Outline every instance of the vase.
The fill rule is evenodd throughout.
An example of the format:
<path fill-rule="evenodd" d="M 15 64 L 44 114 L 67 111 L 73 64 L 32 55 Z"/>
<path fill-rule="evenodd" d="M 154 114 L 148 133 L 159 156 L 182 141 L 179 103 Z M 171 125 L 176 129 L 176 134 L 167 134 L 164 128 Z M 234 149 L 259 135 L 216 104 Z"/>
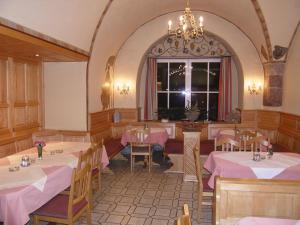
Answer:
<path fill-rule="evenodd" d="M 41 161 L 42 157 L 43 147 L 41 146 L 37 146 L 38 155 L 38 159 L 40 159 Z"/>
<path fill-rule="evenodd" d="M 200 114 L 200 112 L 196 111 L 187 111 L 189 112 L 185 112 L 186 117 L 189 121 L 193 122 L 197 120 Z"/>

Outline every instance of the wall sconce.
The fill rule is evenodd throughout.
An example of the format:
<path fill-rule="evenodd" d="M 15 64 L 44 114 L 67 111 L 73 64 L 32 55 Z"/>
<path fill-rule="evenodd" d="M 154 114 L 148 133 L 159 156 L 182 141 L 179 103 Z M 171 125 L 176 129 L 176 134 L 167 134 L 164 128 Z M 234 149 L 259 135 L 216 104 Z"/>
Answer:
<path fill-rule="evenodd" d="M 255 83 L 253 80 L 252 85 L 250 84 L 248 84 L 248 90 L 251 95 L 252 95 L 256 94 L 255 95 L 259 94 L 262 90 L 262 85 L 259 83 Z"/>
<path fill-rule="evenodd" d="M 131 87 L 127 84 L 123 83 L 124 84 L 117 84 L 117 91 L 122 95 L 128 95 L 130 88 Z"/>

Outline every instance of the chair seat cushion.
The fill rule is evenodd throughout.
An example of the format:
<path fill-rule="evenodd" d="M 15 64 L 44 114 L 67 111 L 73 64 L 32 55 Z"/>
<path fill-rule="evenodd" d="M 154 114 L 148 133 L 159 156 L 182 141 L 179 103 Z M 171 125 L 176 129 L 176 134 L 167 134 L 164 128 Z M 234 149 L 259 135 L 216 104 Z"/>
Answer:
<path fill-rule="evenodd" d="M 209 187 L 208 183 L 209 179 L 209 177 L 203 177 L 202 179 L 203 187 L 203 191 L 206 192 L 213 192 L 213 189 Z"/>
<path fill-rule="evenodd" d="M 59 194 L 52 199 L 34 212 L 35 215 L 46 216 L 64 219 L 66 219 L 68 215 L 68 204 L 69 196 L 67 195 Z M 84 207 L 88 205 L 88 202 L 84 199 L 79 202 L 73 207 L 73 215 L 75 215 Z"/>
<path fill-rule="evenodd" d="M 165 145 L 165 153 L 170 154 L 183 154 L 183 142 L 182 140 L 174 139 L 168 139 Z"/>
<path fill-rule="evenodd" d="M 106 150 L 107 154 L 109 158 L 110 159 L 117 154 L 123 149 L 123 147 L 121 143 L 121 138 L 113 138 L 104 143 Z"/>

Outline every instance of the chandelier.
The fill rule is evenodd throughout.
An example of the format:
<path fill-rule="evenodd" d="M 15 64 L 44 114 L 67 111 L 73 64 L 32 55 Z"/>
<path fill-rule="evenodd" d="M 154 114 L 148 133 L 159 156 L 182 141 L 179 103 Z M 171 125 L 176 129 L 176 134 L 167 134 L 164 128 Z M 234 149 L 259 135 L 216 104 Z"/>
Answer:
<path fill-rule="evenodd" d="M 168 23 L 168 34 L 170 35 L 174 35 L 178 38 L 183 38 L 185 42 L 188 42 L 189 40 L 198 38 L 202 36 L 203 36 L 204 32 L 203 27 L 204 29 L 203 22 L 203 18 L 201 15 L 199 18 L 199 26 L 197 23 L 194 16 L 191 11 L 190 7 L 190 3 L 189 0 L 187 0 L 185 9 L 184 14 L 179 17 L 179 23 L 176 29 L 172 30 L 172 23 L 171 19 Z"/>

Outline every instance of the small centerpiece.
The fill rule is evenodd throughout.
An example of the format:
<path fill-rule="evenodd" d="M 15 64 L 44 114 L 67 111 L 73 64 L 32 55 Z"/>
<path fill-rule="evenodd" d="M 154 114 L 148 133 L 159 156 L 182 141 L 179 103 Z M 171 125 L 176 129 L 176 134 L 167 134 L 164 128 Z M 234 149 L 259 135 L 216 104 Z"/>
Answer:
<path fill-rule="evenodd" d="M 38 159 L 40 159 L 41 161 L 42 157 L 43 147 L 46 146 L 45 142 L 43 141 L 37 141 L 34 143 L 37 148 L 38 155 Z"/>

